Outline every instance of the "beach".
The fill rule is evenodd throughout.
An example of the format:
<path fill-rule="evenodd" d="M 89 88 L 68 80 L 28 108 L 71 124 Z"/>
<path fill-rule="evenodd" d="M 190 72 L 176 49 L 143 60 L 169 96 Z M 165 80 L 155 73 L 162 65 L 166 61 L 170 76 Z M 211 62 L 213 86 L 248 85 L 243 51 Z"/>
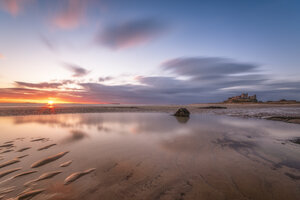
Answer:
<path fill-rule="evenodd" d="M 236 105 L 214 104 L 197 104 L 185 106 L 155 106 L 135 105 L 75 106 L 55 107 L 55 113 L 39 112 L 43 107 L 9 107 L 1 108 L 0 127 L 1 131 L 0 192 L 4 199 L 14 198 L 35 199 L 130 199 L 241 199 L 297 199 L 300 194 L 300 147 L 296 140 L 299 136 L 299 124 L 293 122 L 266 120 L 270 116 L 298 117 L 300 109 L 298 105 Z M 173 113 L 180 107 L 186 107 L 191 113 L 189 118 L 174 117 Z"/>
<path fill-rule="evenodd" d="M 300 104 L 279 104 L 273 103 L 235 104 L 213 103 L 208 104 L 201 104 L 179 105 L 112 105 L 98 104 L 100 105 L 79 104 L 75 105 L 61 104 L 53 106 L 49 106 L 41 104 L 36 105 L 32 104 L 28 105 L 24 105 L 14 104 L 10 106 L 0 106 L 0 116 L 13 116 L 36 115 L 61 114 L 74 113 L 96 113 L 119 112 L 158 112 L 174 114 L 178 108 L 183 107 L 187 108 L 192 113 L 212 113 L 216 114 L 248 118 L 256 118 L 282 121 L 292 123 L 300 123 Z"/>

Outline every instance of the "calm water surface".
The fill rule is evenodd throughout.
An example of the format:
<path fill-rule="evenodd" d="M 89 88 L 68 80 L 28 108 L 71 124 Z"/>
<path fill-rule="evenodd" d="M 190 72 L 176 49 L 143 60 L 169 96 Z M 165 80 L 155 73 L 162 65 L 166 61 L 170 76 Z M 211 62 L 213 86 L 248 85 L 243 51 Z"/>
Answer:
<path fill-rule="evenodd" d="M 97 114 L 69 114 L 34 116 L 0 117 L 0 145 L 13 144 L 1 148 L 0 164 L 20 156 L 27 155 L 14 164 L 1 168 L 0 173 L 8 170 L 17 168 L 21 169 L 0 178 L 0 195 L 6 198 L 15 197 L 25 190 L 46 189 L 41 193 L 37 195 L 32 199 L 171 199 L 260 199 L 264 200 L 271 199 L 299 200 L 300 192 L 300 146 L 287 141 L 292 138 L 300 136 L 300 125 L 262 120 L 236 118 L 206 114 L 194 114 L 189 120 L 176 118 L 165 113 L 99 113 Z M 65 151 L 70 152 L 56 160 L 34 169 L 30 166 L 37 161 Z M 80 172 L 94 167 L 96 169 L 65 186 L 64 181 L 71 173 Z M 37 178 L 44 173 L 59 171 L 61 173 L 40 181 L 25 185 L 24 184 Z M 14 175 L 36 169 L 34 173 L 11 179 Z M 72 164 L 66 167 L 60 167 L 60 164 L 72 160 Z M 38 149 L 51 144 L 57 144 L 46 149 L 38 151 Z M 17 151 L 26 147 L 31 148 L 21 152 Z M 39 141 L 34 139 L 44 139 Z"/>

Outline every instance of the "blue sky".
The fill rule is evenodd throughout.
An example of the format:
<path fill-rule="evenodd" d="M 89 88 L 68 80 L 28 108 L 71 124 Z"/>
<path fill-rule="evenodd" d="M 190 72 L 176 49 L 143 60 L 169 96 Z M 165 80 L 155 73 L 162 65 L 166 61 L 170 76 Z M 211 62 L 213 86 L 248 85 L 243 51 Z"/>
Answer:
<path fill-rule="evenodd" d="M 1 94 L 0 101 L 37 102 L 52 99 L 63 102 L 136 103 L 182 103 L 217 102 L 242 92 L 256 93 L 261 100 L 277 100 L 283 98 L 300 100 L 300 22 L 300 2 L 295 0 L 278 0 L 242 1 L 238 0 L 182 1 L 167 0 L 161 1 L 129 0 L 6 0 L 1 0 L 0 5 L 0 86 Z"/>

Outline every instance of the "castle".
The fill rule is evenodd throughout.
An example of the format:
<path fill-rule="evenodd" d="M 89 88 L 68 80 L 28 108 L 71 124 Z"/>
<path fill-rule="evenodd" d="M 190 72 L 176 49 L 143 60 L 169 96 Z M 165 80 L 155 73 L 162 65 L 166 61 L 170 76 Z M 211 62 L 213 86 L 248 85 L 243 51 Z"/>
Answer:
<path fill-rule="evenodd" d="M 256 97 L 255 93 L 253 96 L 248 96 L 248 93 L 243 93 L 239 96 L 232 97 L 228 98 L 225 102 L 224 100 L 224 103 L 256 103 L 258 102 L 256 98 Z"/>

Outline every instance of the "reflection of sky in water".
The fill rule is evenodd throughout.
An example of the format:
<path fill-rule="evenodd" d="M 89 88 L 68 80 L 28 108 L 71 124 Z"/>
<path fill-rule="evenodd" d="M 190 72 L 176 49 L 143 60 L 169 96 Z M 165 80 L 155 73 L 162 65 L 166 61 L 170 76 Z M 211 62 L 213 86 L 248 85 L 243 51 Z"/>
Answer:
<path fill-rule="evenodd" d="M 175 176 L 180 178 L 182 173 L 187 175 L 181 179 L 189 179 L 201 173 L 201 179 L 205 179 L 204 184 L 209 184 L 222 190 L 223 184 L 233 185 L 231 178 L 238 182 L 241 173 L 246 178 L 260 182 L 262 175 L 267 183 L 275 184 L 271 181 L 281 181 L 295 194 L 295 188 L 300 185 L 294 181 L 300 174 L 299 146 L 286 140 L 300 136 L 299 125 L 263 120 L 234 118 L 222 116 L 194 114 L 189 120 L 179 120 L 169 114 L 153 113 L 103 113 L 101 114 L 70 114 L 35 116 L 0 117 L 1 143 L 21 137 L 26 137 L 23 141 L 16 142 L 16 148 L 29 146 L 33 148 L 27 151 L 30 155 L 20 166 L 28 166 L 41 157 L 67 150 L 71 152 L 61 162 L 73 159 L 74 163 L 67 169 L 73 171 L 94 167 L 98 168 L 97 175 L 104 182 L 108 177 L 108 173 L 114 173 L 115 177 L 122 176 L 125 170 L 137 171 L 142 164 L 143 177 L 148 177 L 153 173 L 167 173 L 165 170 L 172 174 L 168 178 Z M 57 143 L 57 145 L 48 149 L 44 152 L 37 153 L 36 148 L 51 143 Z M 40 137 L 50 138 L 50 142 L 30 143 L 29 139 Z M 5 153 L 7 159 L 16 157 L 17 152 Z M 212 174 L 219 174 L 220 183 L 216 183 Z M 253 191 L 263 196 L 267 194 L 267 190 Z M 41 169 L 45 171 L 54 168 L 54 163 Z M 52 179 L 59 182 L 66 173 Z M 256 197 L 250 191 L 245 191 L 249 197 Z M 116 172 L 108 170 L 112 165 Z M 268 176 L 273 176 L 275 180 L 269 180 Z M 291 173 L 294 179 L 286 175 Z M 202 180 L 198 180 L 199 187 Z M 275 186 L 281 186 L 279 182 Z M 17 185 L 22 183 L 16 181 Z M 98 181 L 94 181 L 96 186 Z M 275 187 L 270 189 L 275 191 Z"/>

